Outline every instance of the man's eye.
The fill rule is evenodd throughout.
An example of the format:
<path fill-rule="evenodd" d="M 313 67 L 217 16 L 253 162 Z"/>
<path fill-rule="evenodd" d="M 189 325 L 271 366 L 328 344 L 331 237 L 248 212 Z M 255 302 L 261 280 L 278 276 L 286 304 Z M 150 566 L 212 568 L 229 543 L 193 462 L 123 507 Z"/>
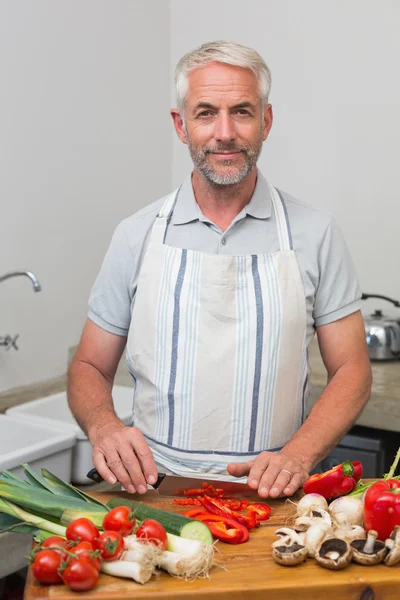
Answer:
<path fill-rule="evenodd" d="M 242 115 L 248 115 L 250 114 L 249 111 L 248 111 L 245 109 L 239 109 L 237 112 Z"/>
<path fill-rule="evenodd" d="M 198 116 L 201 117 L 207 117 L 211 115 L 211 112 L 209 110 L 205 110 L 205 111 L 200 112 Z"/>

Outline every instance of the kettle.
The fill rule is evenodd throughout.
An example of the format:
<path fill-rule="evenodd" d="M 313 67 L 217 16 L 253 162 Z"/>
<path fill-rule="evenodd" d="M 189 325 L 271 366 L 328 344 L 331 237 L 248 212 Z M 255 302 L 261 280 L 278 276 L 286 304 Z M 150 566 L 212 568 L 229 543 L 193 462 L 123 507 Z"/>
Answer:
<path fill-rule="evenodd" d="M 376 310 L 371 314 L 364 317 L 366 339 L 370 358 L 372 360 L 393 360 L 400 359 L 400 310 L 398 317 L 391 316 L 387 316 L 380 310 Z M 376 298 L 386 300 L 393 303 L 395 307 L 400 307 L 400 302 L 385 296 L 373 294 L 362 294 L 361 300 L 366 300 L 370 298 Z"/>

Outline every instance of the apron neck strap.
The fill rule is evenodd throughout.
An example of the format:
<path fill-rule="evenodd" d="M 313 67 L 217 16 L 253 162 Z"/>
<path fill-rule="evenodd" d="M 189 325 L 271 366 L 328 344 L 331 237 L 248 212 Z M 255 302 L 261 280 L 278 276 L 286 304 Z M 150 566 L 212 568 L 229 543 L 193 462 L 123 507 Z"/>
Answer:
<path fill-rule="evenodd" d="M 276 217 L 277 226 L 279 243 L 281 251 L 286 251 L 293 250 L 293 246 L 290 225 L 286 208 L 285 203 L 279 191 L 268 183 L 274 210 Z"/>

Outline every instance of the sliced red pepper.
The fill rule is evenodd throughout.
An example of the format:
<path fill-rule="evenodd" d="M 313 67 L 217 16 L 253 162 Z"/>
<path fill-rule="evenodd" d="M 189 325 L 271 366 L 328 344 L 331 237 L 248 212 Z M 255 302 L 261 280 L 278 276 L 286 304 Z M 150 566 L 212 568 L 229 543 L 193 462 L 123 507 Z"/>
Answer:
<path fill-rule="evenodd" d="M 178 498 L 173 500 L 173 504 L 185 506 L 187 505 L 200 506 L 201 506 L 201 501 L 197 498 L 188 497 L 184 498 Z"/>
<path fill-rule="evenodd" d="M 220 499 L 219 501 L 224 505 L 222 506 L 229 508 L 233 511 L 240 511 L 244 510 L 249 506 L 250 502 L 249 500 L 236 500 Z"/>
<path fill-rule="evenodd" d="M 270 515 L 271 509 L 271 507 L 263 503 L 252 503 L 247 507 L 248 512 L 250 512 L 254 511 L 256 515 L 257 521 L 261 521 L 268 520 Z"/>
<path fill-rule="evenodd" d="M 204 496 L 205 494 L 211 497 L 215 497 L 219 498 L 223 496 L 224 492 L 222 489 L 214 488 L 211 484 L 203 483 L 201 488 L 197 489 L 188 489 L 188 488 L 176 490 L 173 495 L 190 496 L 188 497 L 195 496 Z"/>
<path fill-rule="evenodd" d="M 353 463 L 348 460 L 343 463 L 336 466 L 330 470 L 321 474 L 316 474 L 309 477 L 303 486 L 305 494 L 313 493 L 317 493 L 328 499 L 338 497 L 350 493 L 356 487 L 358 479 L 356 477 L 360 478 L 362 474 L 362 467 L 359 461 Z"/>
<path fill-rule="evenodd" d="M 222 516 L 223 517 L 225 516 L 234 519 L 244 526 L 249 530 L 253 529 L 256 526 L 257 522 L 256 514 L 254 512 L 244 515 L 236 511 L 232 510 L 226 506 L 222 500 L 215 498 L 210 498 L 205 495 L 204 498 L 201 498 L 201 502 L 204 507 L 209 513 Z"/>
<path fill-rule="evenodd" d="M 213 514 L 207 513 L 202 514 L 198 514 L 195 518 L 205 523 L 210 529 L 213 536 L 221 541 L 232 544 L 237 544 L 246 542 L 249 537 L 249 533 L 246 527 L 242 525 L 234 519 Z"/>
<path fill-rule="evenodd" d="M 197 515 L 202 514 L 209 514 L 205 509 L 201 508 L 194 508 L 190 510 L 185 512 L 184 515 L 190 518 L 196 518 Z"/>

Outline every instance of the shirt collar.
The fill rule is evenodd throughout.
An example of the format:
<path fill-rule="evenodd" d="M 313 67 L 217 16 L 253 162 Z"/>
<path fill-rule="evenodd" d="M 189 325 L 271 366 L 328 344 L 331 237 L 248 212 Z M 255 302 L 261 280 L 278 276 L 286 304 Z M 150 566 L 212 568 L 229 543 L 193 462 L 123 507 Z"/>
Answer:
<path fill-rule="evenodd" d="M 179 225 L 191 222 L 197 220 L 204 220 L 205 218 L 195 198 L 192 185 L 191 176 L 190 174 L 184 181 L 180 189 L 172 217 L 172 225 Z M 270 218 L 272 203 L 268 184 L 266 180 L 259 170 L 257 172 L 257 182 L 252 196 L 249 202 L 244 208 L 245 214 L 258 219 Z"/>

